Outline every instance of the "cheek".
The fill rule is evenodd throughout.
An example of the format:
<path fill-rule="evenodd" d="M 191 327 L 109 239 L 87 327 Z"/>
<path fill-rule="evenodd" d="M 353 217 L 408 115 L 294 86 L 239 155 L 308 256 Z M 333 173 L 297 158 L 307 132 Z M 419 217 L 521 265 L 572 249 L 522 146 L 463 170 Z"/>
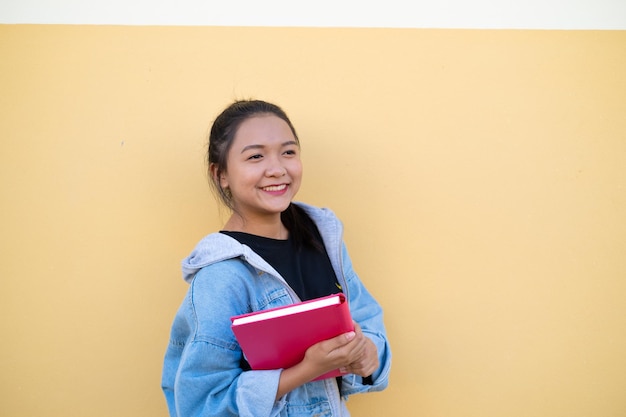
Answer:
<path fill-rule="evenodd" d="M 263 173 L 262 169 L 251 169 L 253 168 L 242 169 L 236 168 L 229 170 L 229 174 L 224 176 L 225 178 L 223 184 L 226 183 L 231 190 L 243 189 L 255 186 L 259 181 L 259 179 L 263 177 Z"/>
<path fill-rule="evenodd" d="M 292 177 L 301 177 L 303 172 L 303 167 L 301 162 L 299 161 L 294 161 L 294 163 L 290 166 L 289 170 Z"/>

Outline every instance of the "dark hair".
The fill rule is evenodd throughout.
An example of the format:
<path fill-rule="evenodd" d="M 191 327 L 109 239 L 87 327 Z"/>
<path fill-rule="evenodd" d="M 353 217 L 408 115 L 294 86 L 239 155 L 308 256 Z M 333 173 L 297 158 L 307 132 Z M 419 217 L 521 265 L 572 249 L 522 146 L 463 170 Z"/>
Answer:
<path fill-rule="evenodd" d="M 221 173 L 227 171 L 227 157 L 238 129 L 245 120 L 259 115 L 274 115 L 287 123 L 299 145 L 299 140 L 295 129 L 287 115 L 280 107 L 274 104 L 260 100 L 237 100 L 221 112 L 214 121 L 210 131 L 207 158 L 210 182 L 222 202 L 230 209 L 234 210 L 232 196 L 229 191 L 222 188 L 219 179 Z M 290 232 L 298 245 L 305 244 L 319 249 L 317 241 L 307 225 L 308 215 L 291 203 L 288 208 L 281 214 L 281 221 Z M 215 166 L 215 172 L 210 170 Z"/>

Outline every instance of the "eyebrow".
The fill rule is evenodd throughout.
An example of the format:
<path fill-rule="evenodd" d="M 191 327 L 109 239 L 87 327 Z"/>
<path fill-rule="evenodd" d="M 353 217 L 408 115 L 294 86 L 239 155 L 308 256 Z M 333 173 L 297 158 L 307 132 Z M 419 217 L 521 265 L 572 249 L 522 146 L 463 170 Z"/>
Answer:
<path fill-rule="evenodd" d="M 249 150 L 256 149 L 260 149 L 265 148 L 265 145 L 255 144 L 251 145 L 249 145 L 243 148 L 241 152 L 242 153 L 243 153 Z M 298 146 L 298 143 L 295 141 L 288 141 L 281 144 L 281 147 L 285 147 L 287 146 L 294 145 Z"/>

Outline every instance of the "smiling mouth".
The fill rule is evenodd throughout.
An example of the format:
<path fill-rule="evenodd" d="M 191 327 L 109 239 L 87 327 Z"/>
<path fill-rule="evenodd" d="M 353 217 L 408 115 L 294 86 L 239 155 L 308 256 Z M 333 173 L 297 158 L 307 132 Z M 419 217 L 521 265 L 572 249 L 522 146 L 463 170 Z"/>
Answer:
<path fill-rule="evenodd" d="M 265 191 L 272 192 L 281 191 L 287 188 L 287 184 L 283 184 L 279 185 L 274 185 L 266 187 L 262 187 L 262 190 Z"/>

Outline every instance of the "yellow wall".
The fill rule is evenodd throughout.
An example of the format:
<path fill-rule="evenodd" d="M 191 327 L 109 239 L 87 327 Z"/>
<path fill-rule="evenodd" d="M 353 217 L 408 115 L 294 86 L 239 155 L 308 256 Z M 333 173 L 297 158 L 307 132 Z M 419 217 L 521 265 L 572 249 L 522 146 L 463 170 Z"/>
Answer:
<path fill-rule="evenodd" d="M 205 133 L 214 115 L 233 99 L 253 97 L 276 101 L 288 111 L 298 129 L 304 147 L 305 179 L 299 199 L 334 208 L 347 225 L 347 241 L 358 272 L 385 309 L 389 335 L 395 354 L 390 386 L 384 393 L 353 397 L 349 404 L 355 416 L 496 417 L 623 416 L 626 412 L 626 71 L 626 32 L 336 29 L 49 26 L 0 26 L 0 333 L 0 416 L 154 417 L 167 415 L 159 385 L 162 359 L 172 317 L 187 287 L 180 278 L 179 263 L 201 236 L 218 228 L 225 215 L 218 210 L 204 178 Z"/>

